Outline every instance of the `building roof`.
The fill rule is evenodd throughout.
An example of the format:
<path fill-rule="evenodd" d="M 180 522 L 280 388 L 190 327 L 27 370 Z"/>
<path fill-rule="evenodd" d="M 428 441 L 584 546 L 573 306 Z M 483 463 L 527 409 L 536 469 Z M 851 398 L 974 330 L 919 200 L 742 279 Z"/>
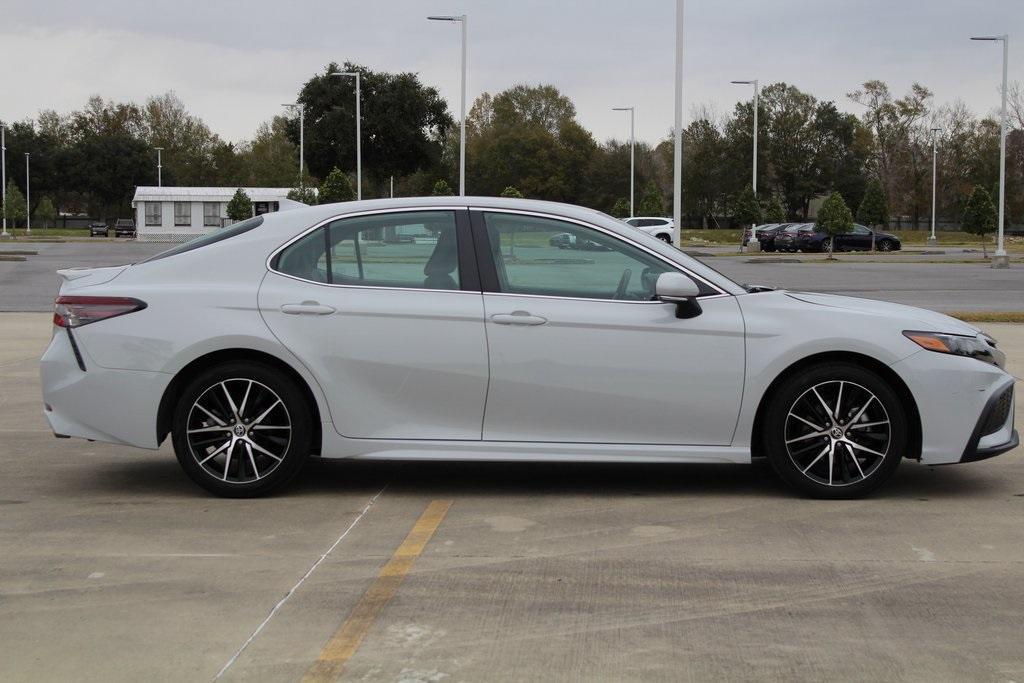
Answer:
<path fill-rule="evenodd" d="M 138 186 L 132 201 L 200 201 L 229 201 L 239 187 L 231 187 L 142 186 Z M 254 201 L 271 201 L 285 199 L 291 188 L 240 188 Z"/>

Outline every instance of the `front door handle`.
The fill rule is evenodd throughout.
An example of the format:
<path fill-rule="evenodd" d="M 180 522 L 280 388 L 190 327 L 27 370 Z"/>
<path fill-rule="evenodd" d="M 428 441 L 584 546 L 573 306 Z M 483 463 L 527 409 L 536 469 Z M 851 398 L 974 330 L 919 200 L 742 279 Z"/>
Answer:
<path fill-rule="evenodd" d="M 536 326 L 545 324 L 548 320 L 543 317 L 533 315 L 526 311 L 518 310 L 508 314 L 495 314 L 490 317 L 491 321 L 497 324 L 510 325 Z"/>
<path fill-rule="evenodd" d="M 334 307 L 327 305 L 322 305 L 315 301 L 305 301 L 298 304 L 284 304 L 279 308 L 283 313 L 291 315 L 328 315 L 337 311 Z"/>

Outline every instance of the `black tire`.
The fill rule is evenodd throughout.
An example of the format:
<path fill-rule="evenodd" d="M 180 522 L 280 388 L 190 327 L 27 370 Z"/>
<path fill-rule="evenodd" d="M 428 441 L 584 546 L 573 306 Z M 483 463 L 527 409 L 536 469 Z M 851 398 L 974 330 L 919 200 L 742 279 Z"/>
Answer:
<path fill-rule="evenodd" d="M 172 425 L 172 440 L 178 461 L 190 479 L 210 492 L 223 497 L 241 498 L 261 496 L 284 486 L 299 473 L 310 452 L 313 421 L 311 409 L 304 394 L 292 379 L 275 368 L 260 363 L 239 361 L 218 365 L 203 372 L 187 384 L 176 405 Z M 223 395 L 223 391 L 233 398 L 234 407 Z M 233 421 L 232 412 L 242 417 L 240 422 Z M 209 456 L 215 450 L 222 450 L 222 454 Z M 260 426 L 255 422 L 263 414 Z M 245 433 L 237 437 L 239 427 Z M 195 407 L 202 397 L 202 406 Z"/>
<path fill-rule="evenodd" d="M 832 362 L 814 365 L 799 371 L 787 379 L 774 391 L 763 420 L 760 437 L 766 454 L 774 470 L 782 480 L 805 495 L 825 499 L 849 499 L 865 496 L 884 483 L 893 473 L 903 457 L 907 443 L 907 416 L 897 395 L 887 382 L 873 372 L 853 363 Z M 825 406 L 834 406 L 837 401 L 840 405 L 838 420 L 825 413 Z M 832 438 L 841 432 L 842 440 Z M 824 430 L 820 435 L 812 427 Z M 802 413 L 807 422 L 797 417 Z"/>
<path fill-rule="evenodd" d="M 876 245 L 877 250 L 883 252 L 889 252 L 893 251 L 893 245 L 892 240 L 884 239 L 877 242 Z"/>
<path fill-rule="evenodd" d="M 671 236 L 666 234 L 658 234 L 657 238 L 667 243 L 671 244 L 672 242 Z"/>

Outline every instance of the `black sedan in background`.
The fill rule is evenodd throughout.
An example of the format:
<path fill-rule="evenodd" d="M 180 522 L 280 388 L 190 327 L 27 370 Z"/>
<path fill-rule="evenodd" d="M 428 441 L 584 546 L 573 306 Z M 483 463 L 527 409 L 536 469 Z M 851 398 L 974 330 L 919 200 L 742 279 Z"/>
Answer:
<path fill-rule="evenodd" d="M 852 230 L 847 233 L 836 235 L 833 251 L 870 251 L 872 244 L 872 237 L 874 237 L 874 246 L 877 251 L 888 252 L 900 250 L 902 245 L 898 237 L 892 234 L 876 231 L 859 224 L 855 224 Z M 801 230 L 796 236 L 796 245 L 802 252 L 820 252 L 828 250 L 829 236 L 825 233 L 817 230 L 812 224 L 813 229 L 805 232 Z"/>
<path fill-rule="evenodd" d="M 109 234 L 109 229 L 106 223 L 100 222 L 94 222 L 89 225 L 90 237 L 99 236 L 107 237 Z"/>
<path fill-rule="evenodd" d="M 776 233 L 773 240 L 774 251 L 783 252 L 795 252 L 802 249 L 801 245 L 804 237 L 813 232 L 815 227 L 813 223 L 796 223 L 788 225 Z"/>

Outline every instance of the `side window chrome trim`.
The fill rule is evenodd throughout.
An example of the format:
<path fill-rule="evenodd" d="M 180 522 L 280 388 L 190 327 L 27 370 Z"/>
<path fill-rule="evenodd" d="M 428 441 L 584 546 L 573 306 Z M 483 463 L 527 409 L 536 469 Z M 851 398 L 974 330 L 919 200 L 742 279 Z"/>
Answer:
<path fill-rule="evenodd" d="M 458 289 L 454 290 L 393 286 L 355 285 L 326 283 L 299 277 L 282 272 L 272 267 L 272 263 L 280 253 L 309 234 L 337 220 L 364 216 L 421 211 L 465 211 L 470 208 L 464 205 L 458 206 L 444 205 L 446 206 L 416 206 L 388 209 L 381 209 L 349 212 L 336 215 L 323 220 L 302 231 L 271 252 L 265 262 L 267 270 L 277 275 L 301 282 L 320 286 L 338 288 L 404 291 L 417 291 L 439 293 L 456 293 L 481 295 L 480 291 Z"/>
<path fill-rule="evenodd" d="M 697 297 L 701 299 L 722 296 L 733 296 L 705 278 L 692 272 L 683 266 L 634 241 L 623 235 L 585 221 L 556 214 L 525 210 L 481 207 L 471 206 L 469 210 L 484 213 L 499 213 L 523 215 L 551 219 L 575 224 L 597 231 L 626 243 L 642 251 L 693 279 L 703 283 L 714 290 L 715 294 L 707 294 Z M 564 297 L 549 295 L 533 295 L 517 294 L 509 292 L 484 292 L 488 294 L 497 294 L 517 296 L 534 296 L 544 298 L 552 298 L 595 301 L 609 301 L 623 304 L 624 300 L 577 297 Z M 661 303 L 659 302 L 631 302 L 635 303 Z"/>

